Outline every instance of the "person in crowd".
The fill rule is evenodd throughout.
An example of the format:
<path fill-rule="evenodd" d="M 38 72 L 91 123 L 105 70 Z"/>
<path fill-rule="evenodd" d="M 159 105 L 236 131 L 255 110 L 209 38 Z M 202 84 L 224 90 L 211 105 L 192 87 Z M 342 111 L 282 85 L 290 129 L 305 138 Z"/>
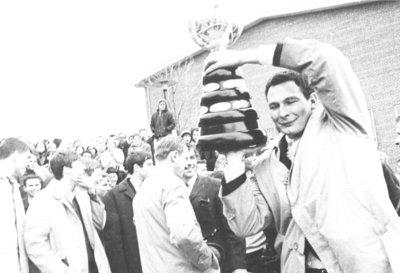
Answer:
<path fill-rule="evenodd" d="M 184 130 L 180 135 L 180 136 L 184 143 L 189 149 L 191 141 L 191 136 L 190 131 L 186 130 Z"/>
<path fill-rule="evenodd" d="M 92 153 L 88 150 L 84 150 L 81 155 L 82 157 L 83 158 L 88 159 L 92 159 Z"/>
<path fill-rule="evenodd" d="M 88 147 L 87 145 L 86 151 L 90 152 L 91 154 L 91 158 L 93 159 L 97 159 L 98 155 L 98 151 L 95 146 L 89 145 Z"/>
<path fill-rule="evenodd" d="M 37 161 L 37 157 L 35 155 L 35 151 L 32 152 L 30 159 L 30 163 L 26 166 L 26 170 L 23 176 L 18 180 L 22 186 L 24 184 L 23 180 L 26 176 L 30 175 L 34 175 L 39 176 L 42 181 L 42 188 L 46 187 L 47 185 L 53 177 L 53 176 L 49 169 L 47 165 L 41 166 L 39 165 Z M 21 192 L 24 198 L 25 192 Z"/>
<path fill-rule="evenodd" d="M 130 144 L 128 142 L 127 137 L 125 133 L 120 133 L 118 134 L 117 143 L 117 148 L 121 149 L 124 155 L 124 159 L 126 159 L 128 154 L 128 149 L 130 146 Z"/>
<path fill-rule="evenodd" d="M 132 142 L 130 145 L 128 152 L 128 154 L 131 153 L 135 152 L 142 151 L 146 153 L 151 153 L 151 149 L 150 145 L 142 140 L 139 134 L 134 134 L 133 137 Z"/>
<path fill-rule="evenodd" d="M 201 174 L 207 174 L 207 170 L 206 161 L 204 160 L 198 160 L 197 163 L 197 172 Z"/>
<path fill-rule="evenodd" d="M 52 142 L 53 144 L 54 142 L 55 148 L 56 150 L 62 147 L 61 146 L 61 145 L 63 142 L 61 138 L 54 138 Z"/>
<path fill-rule="evenodd" d="M 61 151 L 56 153 L 50 162 L 50 166 L 55 178 L 49 185 L 35 196 L 27 212 L 24 228 L 24 237 L 26 250 L 32 262 L 43 272 L 72 272 L 107 273 L 111 272 L 105 252 L 97 232 L 103 229 L 105 222 L 105 213 L 104 206 L 96 195 L 93 180 L 85 177 L 85 167 L 78 154 L 72 151 Z"/>
<path fill-rule="evenodd" d="M 102 170 L 101 165 L 99 162 L 90 158 L 83 158 L 82 156 L 82 162 L 85 166 L 85 169 L 84 178 L 90 180 L 90 184 L 94 184 L 95 191 L 100 200 L 104 200 L 103 199 L 105 195 L 109 190 L 113 188 L 111 184 L 111 182 L 107 174 Z"/>
<path fill-rule="evenodd" d="M 26 194 L 25 195 L 23 199 L 23 202 L 25 211 L 25 213 L 28 208 L 34 196 L 42 189 L 43 185 L 43 181 L 40 176 L 36 175 L 28 175 L 23 178 L 23 189 Z"/>
<path fill-rule="evenodd" d="M 168 111 L 167 105 L 167 101 L 163 99 L 159 99 L 157 110 L 153 115 L 152 114 L 150 127 L 154 135 L 157 140 L 168 135 L 172 133 L 172 132 L 175 128 L 175 121 L 173 115 L 170 111 Z"/>
<path fill-rule="evenodd" d="M 107 168 L 106 172 L 108 175 L 110 182 L 110 183 L 112 187 L 113 188 L 122 181 L 120 178 L 119 174 L 117 169 L 113 167 L 108 167 L 110 168 Z M 125 168 L 127 168 L 126 162 L 125 164 Z"/>
<path fill-rule="evenodd" d="M 190 132 L 191 134 L 191 144 L 195 145 L 193 146 L 197 145 L 200 135 L 200 129 L 196 127 L 194 128 L 192 128 Z"/>
<path fill-rule="evenodd" d="M 138 132 L 142 140 L 143 141 L 148 143 L 150 136 L 148 130 L 144 128 L 143 128 L 138 131 L 140 132 Z"/>
<path fill-rule="evenodd" d="M 152 174 L 154 166 L 152 161 L 151 154 L 141 151 L 130 154 L 126 161 L 126 169 L 130 175 L 114 188 L 107 193 L 104 199 L 107 215 L 107 220 L 102 235 L 107 255 L 110 263 L 111 269 L 113 273 L 141 273 L 142 271 L 136 232 L 136 229 L 133 223 L 133 214 L 132 201 L 144 180 Z"/>
<path fill-rule="evenodd" d="M 246 243 L 244 239 L 236 237 L 229 227 L 222 211 L 222 204 L 218 195 L 220 188 L 220 181 L 216 179 L 197 173 L 197 162 L 194 149 L 191 147 L 188 152 L 187 161 L 183 176 L 183 180 L 188 188 L 189 198 L 195 213 L 197 221 L 199 222 L 203 236 L 209 245 L 213 245 L 219 252 L 221 271 L 223 273 L 233 273 L 246 272 Z"/>
<path fill-rule="evenodd" d="M 45 141 L 40 141 L 35 144 L 35 149 L 37 152 L 37 161 L 39 166 L 47 166 L 49 162 L 48 155 L 48 149 L 46 143 L 45 145 Z"/>
<path fill-rule="evenodd" d="M 215 247 L 208 245 L 204 240 L 198 223 L 189 199 L 186 184 L 182 181 L 182 177 L 186 163 L 187 148 L 177 136 L 168 136 L 161 139 L 157 145 L 155 154 L 157 174 L 146 179 L 133 200 L 134 222 L 136 227 L 143 273 L 176 272 L 219 272 L 218 258 L 219 252 Z"/>
<path fill-rule="evenodd" d="M 115 137 L 110 137 L 106 142 L 106 150 L 101 154 L 99 159 L 103 168 L 107 168 L 112 166 L 114 167 L 123 169 L 123 163 L 125 159 L 122 150 L 116 147 Z"/>
<path fill-rule="evenodd" d="M 195 150 L 197 161 L 202 160 L 201 156 L 197 148 L 197 144 L 200 136 L 200 129 L 196 127 L 190 130 L 191 137 L 190 146 L 194 148 Z"/>
<path fill-rule="evenodd" d="M 400 272 L 400 261 L 397 256 L 400 251 L 400 224 L 399 219 L 390 201 L 377 151 L 371 134 L 372 130 L 365 99 L 358 80 L 348 61 L 339 50 L 330 45 L 311 40 L 300 41 L 288 38 L 282 43 L 264 46 L 255 50 L 239 51 L 227 51 L 211 54 L 207 61 L 205 74 L 213 73 L 217 68 L 241 65 L 247 63 L 269 63 L 289 70 L 275 74 L 268 82 L 265 90 L 270 116 L 281 134 L 276 137 L 254 164 L 254 171 L 257 181 L 255 185 L 246 181 L 242 159 L 244 151 L 229 152 L 227 156 L 228 166 L 225 172 L 226 182 L 222 183 L 222 199 L 225 214 L 232 229 L 240 236 L 248 236 L 273 225 L 278 231 L 276 246 L 281 251 L 281 272 Z"/>
<path fill-rule="evenodd" d="M 83 145 L 76 145 L 74 148 L 75 152 L 80 156 L 82 156 L 85 151 L 85 149 Z"/>
<path fill-rule="evenodd" d="M 25 251 L 23 240 L 23 232 L 24 208 L 19 189 L 20 185 L 17 181 L 17 177 L 21 177 L 26 172 L 26 167 L 30 162 L 31 153 L 30 148 L 26 143 L 16 138 L 6 138 L 0 146 L 0 215 L 2 219 L 0 237 L 0 266 L 5 272 L 22 273 L 29 273 L 28 258 Z"/>

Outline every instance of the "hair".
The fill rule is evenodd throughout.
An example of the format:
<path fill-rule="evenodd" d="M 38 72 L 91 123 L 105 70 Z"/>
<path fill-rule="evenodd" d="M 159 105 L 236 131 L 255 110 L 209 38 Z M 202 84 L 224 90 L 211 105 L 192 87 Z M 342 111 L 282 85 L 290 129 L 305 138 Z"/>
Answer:
<path fill-rule="evenodd" d="M 201 130 L 197 127 L 193 128 L 191 128 L 190 133 L 192 137 L 194 135 L 192 134 L 196 131 L 200 132 L 199 131 Z"/>
<path fill-rule="evenodd" d="M 163 111 L 167 111 L 168 107 L 167 105 L 167 101 L 164 99 L 160 99 L 157 104 L 157 111 L 159 111 L 159 106 L 161 102 L 164 102 L 165 104 L 165 110 Z"/>
<path fill-rule="evenodd" d="M 101 168 L 101 166 L 99 162 L 93 159 L 83 158 L 82 157 L 82 162 L 85 166 L 86 169 L 85 172 L 88 176 L 91 176 L 96 169 Z"/>
<path fill-rule="evenodd" d="M 160 140 L 157 145 L 155 151 L 155 158 L 158 160 L 164 160 L 168 157 L 169 153 L 173 151 L 177 151 L 180 155 L 183 151 L 185 145 L 180 137 L 172 135 L 168 135 Z"/>
<path fill-rule="evenodd" d="M 314 91 L 310 85 L 309 82 L 308 77 L 304 74 L 291 70 L 287 70 L 287 71 L 280 72 L 273 75 L 266 85 L 265 90 L 265 94 L 267 101 L 268 99 L 268 93 L 271 87 L 274 86 L 287 82 L 292 81 L 299 87 L 302 93 L 307 100 L 310 98 L 311 93 L 315 92 Z"/>
<path fill-rule="evenodd" d="M 29 174 L 31 175 L 27 175 L 23 177 L 23 185 L 26 186 L 26 181 L 30 179 L 39 179 L 41 185 L 43 188 L 43 179 L 39 176 L 35 174 Z"/>
<path fill-rule="evenodd" d="M 53 157 L 50 162 L 50 167 L 53 174 L 56 179 L 59 180 L 63 178 L 63 173 L 64 167 L 72 167 L 72 162 L 76 161 L 80 159 L 80 156 L 74 151 L 60 151 L 62 152 L 57 152 Z"/>
<path fill-rule="evenodd" d="M 54 145 L 55 143 L 56 148 L 59 148 L 62 142 L 62 139 L 58 138 L 54 138 L 53 141 Z"/>
<path fill-rule="evenodd" d="M 125 167 L 129 174 L 133 174 L 134 172 L 134 165 L 136 164 L 140 166 L 141 167 L 143 167 L 144 162 L 149 159 L 152 159 L 152 157 L 150 153 L 147 153 L 143 151 L 138 151 L 130 154 L 127 158 L 125 163 Z"/>
<path fill-rule="evenodd" d="M 0 146 L 0 159 L 5 159 L 9 157 L 14 153 L 16 152 L 21 153 L 29 151 L 31 151 L 31 149 L 29 145 L 21 140 L 17 138 L 8 138 L 4 140 Z"/>
<path fill-rule="evenodd" d="M 97 148 L 94 146 L 89 146 L 91 145 L 87 146 L 86 151 L 90 153 L 91 153 L 92 157 L 93 158 L 97 156 L 98 152 Z M 95 154 L 94 155 L 91 151 L 91 149 L 95 150 Z"/>

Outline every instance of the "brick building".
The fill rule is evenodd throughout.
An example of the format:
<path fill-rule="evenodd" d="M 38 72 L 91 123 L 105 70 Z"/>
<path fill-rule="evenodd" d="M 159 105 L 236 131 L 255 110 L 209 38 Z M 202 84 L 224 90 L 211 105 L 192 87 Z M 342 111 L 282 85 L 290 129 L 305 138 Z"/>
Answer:
<path fill-rule="evenodd" d="M 235 49 L 254 48 L 261 44 L 274 43 L 288 37 L 303 39 L 310 38 L 332 44 L 341 50 L 350 61 L 360 81 L 365 94 L 375 130 L 378 149 L 388 154 L 392 167 L 396 160 L 400 158 L 400 149 L 394 145 L 395 131 L 395 110 L 400 104 L 400 1 L 345 1 L 346 4 L 310 8 L 306 10 L 286 11 L 268 15 L 253 22 L 246 26 L 239 40 L 230 48 Z M 196 126 L 199 113 L 199 102 L 201 94 L 201 77 L 204 60 L 208 53 L 202 49 L 185 58 L 190 58 L 190 66 L 180 61 L 175 63 L 174 69 L 181 70 L 180 76 L 175 77 L 177 84 L 165 94 L 171 104 L 178 105 L 181 110 L 180 120 L 181 130 Z M 264 87 L 270 75 L 278 70 L 269 66 L 247 65 L 243 67 L 245 78 L 252 94 L 252 101 L 260 116 L 261 127 L 273 136 L 274 127 L 268 116 L 264 92 Z M 160 88 L 145 84 L 155 74 L 159 76 L 166 72 L 161 70 L 137 84 L 146 88 L 148 116 L 155 110 L 157 101 L 164 96 Z"/>

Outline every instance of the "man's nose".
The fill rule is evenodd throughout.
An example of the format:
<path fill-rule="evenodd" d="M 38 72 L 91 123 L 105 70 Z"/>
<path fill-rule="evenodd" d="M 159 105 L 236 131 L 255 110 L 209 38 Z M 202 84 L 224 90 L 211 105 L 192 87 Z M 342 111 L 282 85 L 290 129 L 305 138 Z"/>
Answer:
<path fill-rule="evenodd" d="M 288 117 L 289 112 L 286 106 L 282 105 L 279 110 L 280 110 L 279 112 L 279 116 L 282 118 L 286 117 L 287 115 Z"/>

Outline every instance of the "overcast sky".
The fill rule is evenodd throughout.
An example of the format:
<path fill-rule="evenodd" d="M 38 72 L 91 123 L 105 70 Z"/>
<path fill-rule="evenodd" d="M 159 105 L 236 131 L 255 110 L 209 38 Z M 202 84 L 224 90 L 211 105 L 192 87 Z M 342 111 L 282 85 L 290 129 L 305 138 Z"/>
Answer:
<path fill-rule="evenodd" d="M 170 60 L 197 48 L 186 30 L 189 17 L 196 16 L 203 6 L 212 6 L 213 1 L 176 0 L 172 1 L 160 0 L 132 1 L 87 1 L 81 0 L 60 1 L 54 0 L 16 1 L 6 0 L 0 2 L 0 87 L 1 101 L 0 112 L 1 122 L 0 137 L 17 136 L 22 135 L 32 139 L 60 137 L 76 139 L 121 132 L 132 133 L 147 125 L 144 92 L 133 87 L 141 77 Z M 244 1 L 227 1 L 237 10 L 246 11 L 236 16 L 244 21 L 255 18 L 272 9 L 303 5 L 321 1 L 311 0 L 294 1 L 290 0 L 273 1 L 248 0 Z"/>

